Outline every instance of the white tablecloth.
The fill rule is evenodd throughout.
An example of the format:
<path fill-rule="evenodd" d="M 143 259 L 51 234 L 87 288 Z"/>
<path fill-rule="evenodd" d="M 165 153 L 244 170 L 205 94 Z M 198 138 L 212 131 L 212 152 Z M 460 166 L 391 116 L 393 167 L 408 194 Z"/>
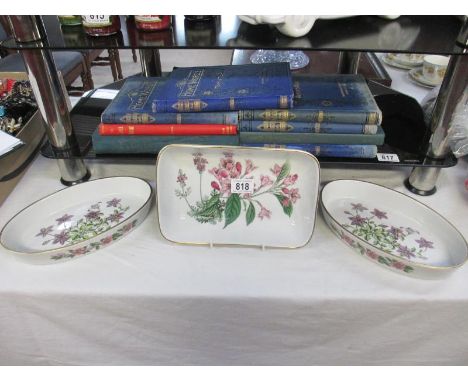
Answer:
<path fill-rule="evenodd" d="M 158 229 L 154 206 L 145 222 L 127 237 L 106 248 L 79 259 L 48 266 L 35 266 L 17 262 L 5 249 L 0 249 L 0 365 L 73 365 L 244 364 L 295 365 L 468 364 L 468 266 L 464 266 L 444 280 L 419 280 L 388 271 L 359 256 L 339 241 L 328 228 L 319 213 L 313 238 L 306 247 L 295 250 L 262 250 L 254 248 L 207 248 L 175 245 L 164 240 Z M 440 172 L 437 194 L 427 197 L 418 197 L 407 192 L 402 184 L 411 168 L 381 170 L 321 168 L 322 182 L 339 178 L 365 179 L 402 191 L 427 204 L 450 220 L 468 238 L 468 193 L 462 184 L 468 175 L 468 162 L 462 159 L 457 166 Z M 0 210 L 0 226 L 26 205 L 61 188 L 57 164 L 52 160 L 38 157 Z M 116 175 L 133 175 L 149 180 L 154 188 L 155 166 L 134 164 L 111 165 L 98 161 L 87 161 L 94 178 Z"/>
<path fill-rule="evenodd" d="M 254 248 L 213 248 L 182 246 L 169 243 L 160 236 L 154 207 L 145 222 L 127 237 L 106 248 L 76 260 L 48 266 L 36 266 L 20 263 L 4 250 L 0 249 L 0 364 L 104 365 L 113 364 L 468 364 L 468 342 L 466 319 L 468 312 L 468 266 L 462 267 L 446 279 L 432 281 L 415 279 L 391 272 L 366 260 L 338 241 L 319 216 L 312 240 L 306 247 L 295 250 L 262 250 Z M 468 193 L 462 184 L 468 173 L 468 163 L 462 160 L 457 166 L 440 172 L 438 193 L 429 197 L 416 197 L 449 219 L 468 238 Z M 0 210 L 0 226 L 26 205 L 62 187 L 56 163 L 39 156 Z M 402 184 L 410 169 L 395 171 L 322 169 L 323 181 L 344 176 L 369 180 L 406 192 Z M 115 175 L 135 175 L 147 179 L 154 185 L 154 165 L 110 165 L 87 161 L 94 178 Z"/>

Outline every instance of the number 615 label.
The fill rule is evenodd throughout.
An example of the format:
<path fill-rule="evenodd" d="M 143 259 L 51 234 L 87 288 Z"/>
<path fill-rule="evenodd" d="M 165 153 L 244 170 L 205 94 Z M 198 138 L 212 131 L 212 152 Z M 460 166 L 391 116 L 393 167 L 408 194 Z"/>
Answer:
<path fill-rule="evenodd" d="M 252 179 L 231 179 L 231 193 L 236 193 L 240 194 L 247 193 L 253 193 L 254 185 L 254 180 Z"/>

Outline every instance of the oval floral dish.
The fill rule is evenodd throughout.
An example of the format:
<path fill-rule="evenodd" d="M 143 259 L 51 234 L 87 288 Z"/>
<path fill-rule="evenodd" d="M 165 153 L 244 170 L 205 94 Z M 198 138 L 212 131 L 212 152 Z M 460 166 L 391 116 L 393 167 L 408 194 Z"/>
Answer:
<path fill-rule="evenodd" d="M 467 260 L 468 248 L 466 241 L 459 231 L 443 217 L 425 205 L 412 198 L 394 190 L 368 182 L 353 180 L 337 180 L 324 185 L 321 194 L 321 205 L 325 220 L 335 234 L 344 242 L 364 257 L 384 267 L 398 272 L 423 278 L 432 278 L 462 265 Z"/>
<path fill-rule="evenodd" d="M 168 145 L 159 154 L 157 164 L 157 178 L 158 190 L 157 197 L 159 222 L 162 235 L 168 240 L 179 243 L 190 244 L 219 244 L 250 245 L 271 247 L 294 248 L 307 244 L 313 234 L 318 197 L 319 175 L 319 164 L 315 157 L 303 151 L 278 149 L 223 146 Z"/>
<path fill-rule="evenodd" d="M 21 211 L 8 222 L 0 233 L 0 242 L 3 247 L 14 253 L 19 260 L 34 264 L 48 264 L 77 258 L 106 246 L 126 235 L 145 219 L 150 208 L 153 194 L 151 186 L 144 180 L 132 177 L 109 177 L 86 182 L 63 189 L 35 202 Z"/>

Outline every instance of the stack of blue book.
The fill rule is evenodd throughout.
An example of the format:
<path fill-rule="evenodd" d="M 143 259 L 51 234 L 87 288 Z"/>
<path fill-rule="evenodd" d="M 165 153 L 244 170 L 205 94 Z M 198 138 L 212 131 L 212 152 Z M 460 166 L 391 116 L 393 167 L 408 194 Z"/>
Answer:
<path fill-rule="evenodd" d="M 92 136 L 95 154 L 156 154 L 165 145 L 174 143 L 218 145 L 239 145 L 265 147 L 282 147 L 304 150 L 319 156 L 372 158 L 376 156 L 377 146 L 383 144 L 385 136 L 380 126 L 382 115 L 363 77 L 356 75 L 328 75 L 318 76 L 298 75 L 292 76 L 287 63 L 260 64 L 177 68 L 166 78 L 153 78 L 137 77 L 127 80 L 116 97 L 101 115 L 102 124 L 224 124 L 237 126 L 238 135 L 197 135 L 196 131 L 189 135 L 100 135 L 97 130 Z"/>
<path fill-rule="evenodd" d="M 166 79 L 138 77 L 127 80 L 116 97 L 101 115 L 102 124 L 117 124 L 121 123 L 134 124 L 218 124 L 238 125 L 238 110 L 269 109 L 290 109 L 293 105 L 293 91 L 291 74 L 287 63 L 275 63 L 273 64 L 195 67 L 176 68 Z M 154 154 L 167 144 L 176 143 L 218 145 L 239 145 L 239 135 L 133 135 L 105 136 L 96 131 L 92 137 L 95 154 Z"/>
<path fill-rule="evenodd" d="M 384 144 L 385 134 L 380 125 L 382 120 L 382 114 L 377 105 L 364 78 L 359 75 L 324 75 L 320 76 L 294 75 L 293 79 L 294 93 L 294 107 L 288 110 L 274 109 L 247 109 L 239 111 L 239 132 L 241 145 L 264 147 L 281 147 L 305 150 L 319 156 L 340 157 L 374 158 L 377 153 L 377 146 Z"/>

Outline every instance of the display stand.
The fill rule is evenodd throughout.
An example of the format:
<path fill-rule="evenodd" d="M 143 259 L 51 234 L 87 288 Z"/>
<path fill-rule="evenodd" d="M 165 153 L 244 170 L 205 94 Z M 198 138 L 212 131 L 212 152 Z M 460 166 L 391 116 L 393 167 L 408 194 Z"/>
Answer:
<path fill-rule="evenodd" d="M 215 38 L 210 47 L 226 49 L 239 48 L 253 48 L 293 49 L 349 52 L 341 55 L 340 71 L 354 72 L 361 61 L 358 52 L 366 51 L 409 52 L 452 55 L 446 77 L 441 89 L 432 121 L 427 139 L 429 147 L 424 164 L 428 169 L 415 169 L 407 182 L 413 191 L 420 190 L 423 195 L 434 191 L 439 171 L 438 166 L 446 161 L 448 156 L 446 133 L 454 105 L 461 89 L 465 88 L 468 80 L 466 59 L 467 31 L 467 21 L 465 16 L 463 20 L 450 16 L 402 16 L 398 19 L 390 21 L 363 16 L 339 20 L 319 20 L 308 35 L 299 39 L 291 39 L 265 26 L 252 26 L 235 19 L 223 24 L 222 20 L 209 25 L 210 32 Z M 44 41 L 45 34 L 37 26 L 35 17 L 9 16 L 18 42 L 10 42 L 11 47 L 21 50 L 31 76 L 44 81 L 44 86 L 37 87 L 35 91 L 42 104 L 51 105 L 50 110 L 42 107 L 49 139 L 56 155 L 64 183 L 70 184 L 87 178 L 88 173 L 76 149 L 74 134 L 66 115 L 62 113 L 65 96 L 54 86 L 55 66 L 48 53 L 36 54 L 32 52 L 46 52 L 50 49 L 71 49 L 95 47 L 130 48 L 147 48 L 141 52 L 144 75 L 160 75 L 159 52 L 154 48 L 205 48 L 206 44 L 191 38 L 181 16 L 174 17 L 172 30 L 163 32 L 159 41 L 153 46 L 147 42 L 131 41 L 129 37 L 134 31 L 132 22 L 122 23 L 122 31 L 115 37 L 94 40 L 85 38 L 67 42 L 58 26 L 58 21 L 49 16 L 45 24 L 48 40 Z M 40 40 L 40 43 L 26 44 L 22 41 Z M 52 89 L 49 93 L 39 89 Z"/>

